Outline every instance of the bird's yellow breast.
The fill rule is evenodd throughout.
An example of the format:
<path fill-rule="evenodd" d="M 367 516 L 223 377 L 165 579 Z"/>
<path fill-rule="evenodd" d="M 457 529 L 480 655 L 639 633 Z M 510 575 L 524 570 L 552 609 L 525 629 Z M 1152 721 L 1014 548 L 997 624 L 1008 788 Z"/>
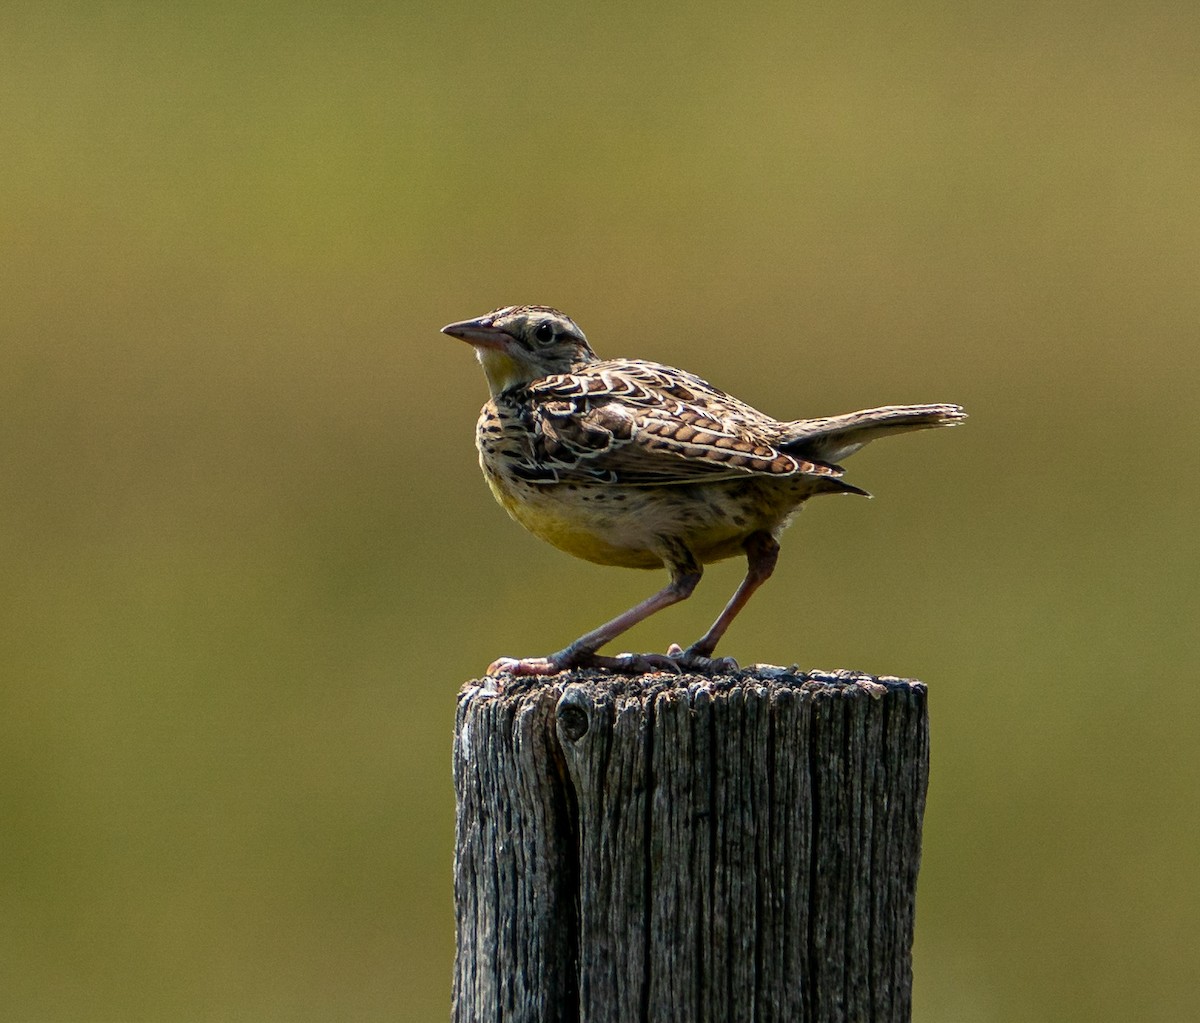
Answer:
<path fill-rule="evenodd" d="M 701 563 L 710 563 L 743 554 L 743 541 L 751 532 L 764 529 L 772 532 L 784 526 L 793 508 L 750 507 L 744 497 L 729 498 L 726 484 L 709 484 L 701 495 L 689 487 L 616 487 L 611 485 L 533 484 L 497 473 L 484 464 L 484 472 L 495 498 L 513 519 L 537 537 L 572 555 L 598 564 L 647 569 L 662 567 L 668 540 L 682 542 Z"/>
<path fill-rule="evenodd" d="M 541 487 L 501 477 L 484 465 L 485 476 L 495 498 L 513 519 L 538 538 L 574 556 L 595 563 L 614 566 L 651 569 L 661 567 L 664 561 L 642 540 L 641 532 L 622 527 L 621 522 L 637 509 L 606 510 L 592 506 L 598 495 L 568 491 L 561 487 Z"/>

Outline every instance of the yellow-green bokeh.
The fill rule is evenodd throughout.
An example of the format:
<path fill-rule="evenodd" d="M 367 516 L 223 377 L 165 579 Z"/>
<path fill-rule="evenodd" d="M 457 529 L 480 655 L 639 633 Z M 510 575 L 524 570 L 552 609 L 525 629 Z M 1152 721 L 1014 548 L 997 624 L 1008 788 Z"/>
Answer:
<path fill-rule="evenodd" d="M 1179 1020 L 1195 1010 L 1200 858 L 1197 680 L 1200 175 L 1199 15 L 1186 5 L 1124 1 L 1082 7 L 1041 3 L 552 5 L 13 4 L 0 15 L 0 472 L 1 848 L 0 1015 L 24 1021 L 445 1019 L 452 953 L 450 732 L 456 687 L 498 655 L 545 653 L 650 592 L 658 576 L 579 564 L 526 536 L 492 504 L 475 466 L 471 429 L 485 386 L 467 348 L 436 333 L 441 324 L 513 302 L 555 303 L 576 318 L 600 352 L 679 363 L 783 418 L 896 402 L 958 400 L 973 414 L 966 429 L 886 441 L 855 457 L 850 477 L 878 498 L 816 501 L 786 537 L 779 572 L 733 629 L 725 652 L 739 658 L 920 676 L 931 685 L 933 763 L 915 957 L 917 1018 L 925 1022 Z M 712 568 L 693 600 L 638 629 L 629 644 L 653 649 L 700 633 L 739 578 L 731 563 Z"/>

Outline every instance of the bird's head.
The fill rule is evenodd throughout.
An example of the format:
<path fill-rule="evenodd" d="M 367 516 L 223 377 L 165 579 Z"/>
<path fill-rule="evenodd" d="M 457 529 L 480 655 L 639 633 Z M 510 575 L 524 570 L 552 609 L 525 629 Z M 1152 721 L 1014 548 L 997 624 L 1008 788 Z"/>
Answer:
<path fill-rule="evenodd" d="M 477 357 L 483 367 L 492 395 L 546 376 L 571 372 L 575 367 L 598 360 L 584 334 L 572 320 L 560 311 L 544 306 L 508 306 L 476 318 L 450 324 L 442 328 L 442 332 L 468 342 L 475 348 Z"/>

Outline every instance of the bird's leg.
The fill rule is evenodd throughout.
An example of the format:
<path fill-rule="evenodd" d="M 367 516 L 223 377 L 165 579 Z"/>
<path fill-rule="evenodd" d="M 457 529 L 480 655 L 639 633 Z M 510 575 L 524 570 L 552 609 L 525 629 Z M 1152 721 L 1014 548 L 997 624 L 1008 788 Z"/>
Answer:
<path fill-rule="evenodd" d="M 692 594 L 702 575 L 702 567 L 689 550 L 681 544 L 673 544 L 664 557 L 671 574 L 670 582 L 662 590 L 578 639 L 562 650 L 547 657 L 518 659 L 506 657 L 499 658 L 489 666 L 488 673 L 506 672 L 518 675 L 548 675 L 578 667 L 596 666 L 625 671 L 646 671 L 661 668 L 678 669 L 672 658 L 656 655 L 623 654 L 615 657 L 600 657 L 596 652 L 599 648 L 658 611 L 686 599 Z"/>
<path fill-rule="evenodd" d="M 682 667 L 714 667 L 712 656 L 716 646 L 733 620 L 746 604 L 755 591 L 769 578 L 775 568 L 779 551 L 779 544 L 771 534 L 765 531 L 758 531 L 750 535 L 744 543 L 748 565 L 747 574 L 723 610 L 705 635 L 686 650 L 676 653 L 674 647 L 671 652 Z M 736 667 L 736 661 L 727 666 Z M 719 659 L 724 663 L 731 659 Z"/>

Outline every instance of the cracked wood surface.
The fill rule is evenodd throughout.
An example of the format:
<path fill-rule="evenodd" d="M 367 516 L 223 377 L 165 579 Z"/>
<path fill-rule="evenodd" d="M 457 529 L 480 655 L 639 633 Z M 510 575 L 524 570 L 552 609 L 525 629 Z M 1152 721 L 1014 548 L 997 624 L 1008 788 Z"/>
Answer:
<path fill-rule="evenodd" d="M 906 1021 L 911 1016 L 911 947 L 928 759 L 926 689 L 919 682 L 847 672 L 803 673 L 759 666 L 726 676 L 619 676 L 582 670 L 534 680 L 505 677 L 469 683 L 459 696 L 453 759 L 457 807 L 455 874 L 457 941 L 453 996 L 455 1021 L 580 1021 Z"/>

